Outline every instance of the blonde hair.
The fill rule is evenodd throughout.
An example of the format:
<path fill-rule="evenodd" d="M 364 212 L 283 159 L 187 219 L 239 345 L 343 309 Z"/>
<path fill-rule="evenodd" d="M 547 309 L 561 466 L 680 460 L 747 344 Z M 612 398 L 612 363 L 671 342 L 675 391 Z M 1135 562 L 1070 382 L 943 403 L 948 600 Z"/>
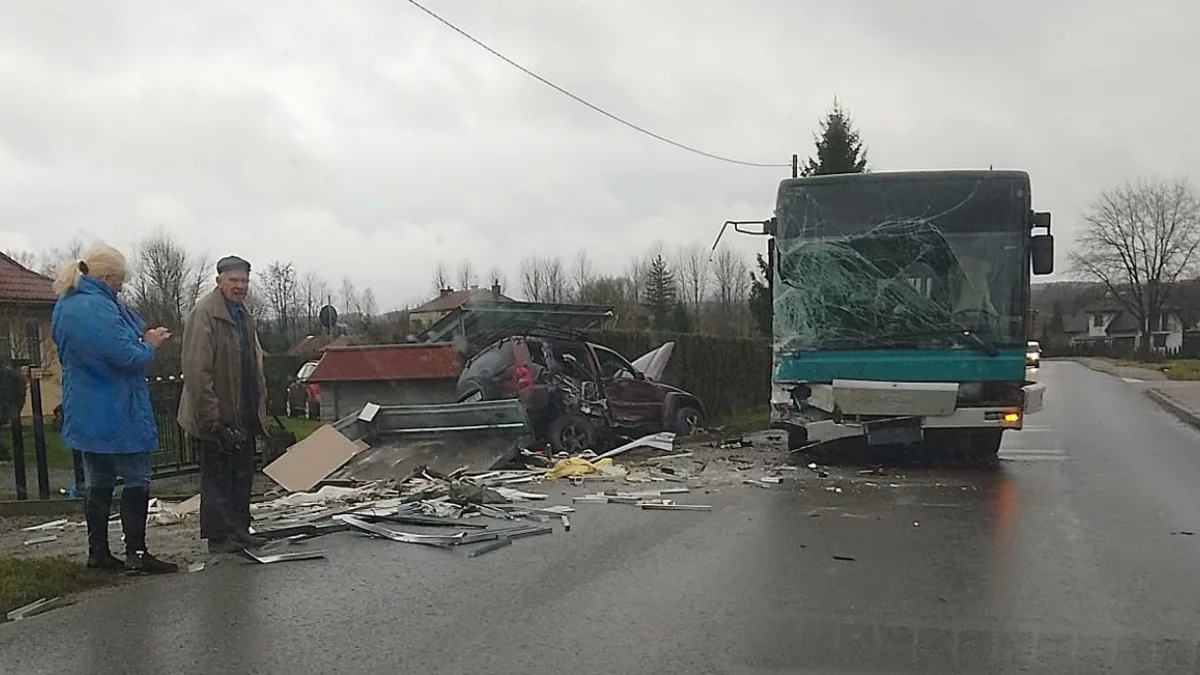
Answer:
<path fill-rule="evenodd" d="M 127 261 L 123 254 L 115 248 L 105 244 L 95 244 L 84 253 L 81 259 L 67 262 L 60 268 L 53 285 L 54 292 L 60 296 L 77 287 L 84 274 L 91 276 L 106 282 L 126 282 L 131 276 L 131 271 Z"/>

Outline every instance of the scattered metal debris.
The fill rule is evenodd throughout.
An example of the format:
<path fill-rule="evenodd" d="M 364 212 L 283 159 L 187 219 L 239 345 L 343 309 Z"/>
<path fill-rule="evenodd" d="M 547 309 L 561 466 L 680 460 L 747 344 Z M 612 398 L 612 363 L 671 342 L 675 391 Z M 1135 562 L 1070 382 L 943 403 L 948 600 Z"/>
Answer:
<path fill-rule="evenodd" d="M 58 535 L 51 534 L 33 538 L 24 541 L 24 545 L 27 546 L 52 542 L 58 540 Z"/>
<path fill-rule="evenodd" d="M 206 565 L 205 562 L 197 562 L 189 565 L 187 569 L 188 572 L 191 573 L 199 572 L 204 570 Z"/>
<path fill-rule="evenodd" d="M 266 564 L 280 562 L 324 558 L 326 552 L 322 550 L 305 550 L 293 552 L 289 552 L 273 553 L 246 549 L 244 553 L 258 563 Z"/>
<path fill-rule="evenodd" d="M 7 613 L 6 618 L 10 621 L 14 621 L 30 617 L 53 609 L 61 605 L 61 598 L 57 596 L 53 598 L 43 598 L 11 611 Z"/>
<path fill-rule="evenodd" d="M 499 538 L 480 547 L 470 552 L 469 557 L 476 557 L 496 550 L 505 547 L 512 545 L 512 539 L 506 537 L 504 538 Z"/>
<path fill-rule="evenodd" d="M 68 519 L 64 518 L 33 526 L 23 528 L 23 531 L 30 532 L 64 528 L 69 523 Z"/>

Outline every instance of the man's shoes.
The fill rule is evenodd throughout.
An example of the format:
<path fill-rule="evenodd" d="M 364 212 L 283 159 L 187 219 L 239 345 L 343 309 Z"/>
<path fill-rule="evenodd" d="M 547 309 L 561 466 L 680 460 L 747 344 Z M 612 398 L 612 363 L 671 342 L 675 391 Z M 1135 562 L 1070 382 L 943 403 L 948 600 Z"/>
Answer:
<path fill-rule="evenodd" d="M 244 548 L 258 548 L 264 546 L 269 540 L 249 534 L 248 530 L 238 530 L 231 533 L 229 538 L 239 544 Z"/>
<path fill-rule="evenodd" d="M 167 574 L 177 572 L 178 566 L 174 564 L 156 559 L 145 550 L 128 552 L 124 564 L 124 568 L 127 574 L 133 575 L 148 574 Z"/>
<path fill-rule="evenodd" d="M 208 539 L 208 549 L 209 553 L 238 553 L 244 550 L 245 546 L 231 539 L 222 539 L 218 540 L 212 539 Z"/>
<path fill-rule="evenodd" d="M 125 564 L 119 559 L 112 555 L 109 550 L 106 548 L 102 550 L 90 550 L 86 564 L 87 568 L 113 571 L 123 570 Z"/>

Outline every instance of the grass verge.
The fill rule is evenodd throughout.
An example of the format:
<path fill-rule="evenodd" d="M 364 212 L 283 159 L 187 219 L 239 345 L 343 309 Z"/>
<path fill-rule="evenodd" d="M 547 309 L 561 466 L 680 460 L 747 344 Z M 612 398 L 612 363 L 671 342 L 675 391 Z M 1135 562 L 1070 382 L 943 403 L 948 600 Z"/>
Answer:
<path fill-rule="evenodd" d="M 1190 360 L 1178 360 L 1168 361 L 1163 368 L 1169 380 L 1191 381 L 1200 380 L 1200 360 L 1188 359 Z"/>
<path fill-rule="evenodd" d="M 742 433 L 762 430 L 767 428 L 769 423 L 769 407 L 765 405 L 723 415 L 711 421 L 710 426 L 723 428 L 722 433 Z"/>
<path fill-rule="evenodd" d="M 0 622 L 9 611 L 43 598 L 50 598 L 76 593 L 87 589 L 114 583 L 116 578 L 111 574 L 89 569 L 82 563 L 74 562 L 64 558 L 25 559 L 21 558 L 0 558 Z"/>
<path fill-rule="evenodd" d="M 296 435 L 297 441 L 302 440 L 325 424 L 318 420 L 311 420 L 299 418 L 280 418 L 287 429 Z"/>

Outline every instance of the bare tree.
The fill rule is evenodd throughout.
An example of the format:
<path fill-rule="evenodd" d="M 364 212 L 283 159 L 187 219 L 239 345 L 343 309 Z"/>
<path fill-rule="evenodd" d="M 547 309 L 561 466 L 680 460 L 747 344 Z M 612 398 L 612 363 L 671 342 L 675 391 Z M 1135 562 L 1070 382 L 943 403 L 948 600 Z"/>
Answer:
<path fill-rule="evenodd" d="M 496 285 L 500 286 L 502 292 L 507 289 L 507 278 L 503 271 L 497 267 L 493 267 L 489 270 L 487 280 L 490 285 Z"/>
<path fill-rule="evenodd" d="M 724 334 L 743 334 L 747 331 L 746 320 L 746 301 L 751 280 L 749 269 L 743 257 L 726 247 L 722 247 L 717 251 L 712 264 L 713 277 L 720 332 Z"/>
<path fill-rule="evenodd" d="M 546 302 L 547 296 L 545 273 L 539 257 L 526 257 L 521 260 L 519 269 L 521 293 L 528 302 Z"/>
<path fill-rule="evenodd" d="M 310 271 L 303 274 L 299 279 L 298 298 L 301 312 L 304 318 L 305 331 L 310 333 L 316 331 L 320 308 L 332 300 L 330 288 L 324 279 L 317 272 Z"/>
<path fill-rule="evenodd" d="M 584 302 L 583 297 L 586 290 L 596 276 L 594 268 L 586 251 L 581 249 L 574 258 L 571 270 L 571 296 L 578 302 Z"/>
<path fill-rule="evenodd" d="M 1185 178 L 1171 181 L 1140 181 L 1102 192 L 1084 217 L 1084 228 L 1069 258 L 1075 273 L 1099 281 L 1138 322 L 1143 336 L 1148 336 L 1177 283 L 1197 268 L 1197 250 L 1200 246 L 1200 198 Z M 1149 340 L 1141 339 L 1139 347 L 1145 354 L 1150 349 Z"/>
<path fill-rule="evenodd" d="M 290 345 L 297 340 L 299 294 L 298 290 L 299 284 L 293 263 L 289 262 L 272 261 L 261 276 L 262 287 L 264 294 L 263 299 L 267 306 L 268 312 L 274 322 L 278 334 L 283 342 Z"/>
<path fill-rule="evenodd" d="M 700 242 L 693 241 L 690 245 L 680 248 L 676 265 L 683 298 L 690 307 L 694 313 L 698 314 L 708 291 L 712 274 L 708 260 L 708 253 Z"/>
<path fill-rule="evenodd" d="M 432 282 L 434 289 L 434 295 L 436 296 L 451 283 L 450 276 L 448 269 L 444 262 L 439 261 L 436 265 L 433 273 Z"/>
<path fill-rule="evenodd" d="M 54 277 L 60 267 L 69 261 L 80 260 L 84 251 L 84 243 L 77 238 L 72 238 L 65 246 L 48 248 L 37 260 L 36 267 L 29 267 L 47 276 Z"/>
<path fill-rule="evenodd" d="M 341 288 L 339 296 L 344 314 L 361 314 L 361 299 L 354 284 L 349 277 L 343 277 Z"/>
<path fill-rule="evenodd" d="M 39 271 L 41 264 L 42 256 L 33 252 L 14 249 L 4 251 L 4 254 L 19 264 L 28 269 L 35 271 Z"/>
<path fill-rule="evenodd" d="M 207 256 L 190 254 L 161 228 L 157 233 L 149 235 L 135 246 L 133 262 L 134 274 L 130 284 L 131 302 L 148 323 L 162 325 L 177 329 L 181 327 L 185 316 L 191 309 L 211 278 L 210 261 Z"/>
<path fill-rule="evenodd" d="M 544 271 L 544 277 L 546 285 L 547 301 L 553 303 L 562 303 L 567 301 L 570 293 L 568 278 L 561 260 L 556 256 L 543 259 L 542 264 Z"/>
<path fill-rule="evenodd" d="M 460 263 L 457 269 L 457 280 L 460 290 L 465 290 L 477 284 L 477 276 L 472 262 L 467 258 L 463 258 Z"/>
<path fill-rule="evenodd" d="M 360 310 L 366 319 L 373 318 L 378 312 L 378 305 L 373 290 L 369 287 L 364 289 L 360 297 Z"/>

